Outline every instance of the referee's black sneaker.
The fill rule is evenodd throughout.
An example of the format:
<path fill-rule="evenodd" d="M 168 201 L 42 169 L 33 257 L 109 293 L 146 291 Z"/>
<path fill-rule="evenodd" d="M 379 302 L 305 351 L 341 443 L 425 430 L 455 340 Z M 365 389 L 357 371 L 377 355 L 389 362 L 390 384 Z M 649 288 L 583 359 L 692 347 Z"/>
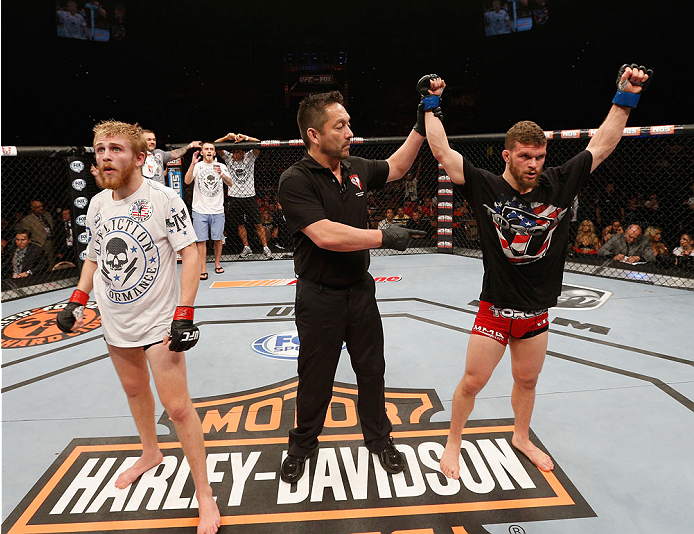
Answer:
<path fill-rule="evenodd" d="M 304 472 L 306 460 L 314 455 L 317 449 L 315 448 L 304 456 L 300 456 L 288 454 L 281 466 L 280 472 L 280 476 L 282 480 L 290 484 L 299 480 L 302 476 Z"/>
<path fill-rule="evenodd" d="M 405 458 L 395 447 L 393 443 L 392 437 L 389 437 L 388 441 L 384 449 L 377 454 L 381 465 L 385 471 L 392 474 L 396 474 L 405 470 Z"/>

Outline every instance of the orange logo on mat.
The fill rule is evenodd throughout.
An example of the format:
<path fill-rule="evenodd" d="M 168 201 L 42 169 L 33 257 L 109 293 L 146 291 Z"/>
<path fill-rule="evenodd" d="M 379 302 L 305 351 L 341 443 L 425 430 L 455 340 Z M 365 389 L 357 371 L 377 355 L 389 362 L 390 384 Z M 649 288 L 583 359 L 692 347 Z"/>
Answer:
<path fill-rule="evenodd" d="M 445 479 L 437 467 L 448 431 L 448 422 L 431 422 L 431 416 L 444 409 L 434 390 L 386 389 L 386 406 L 397 448 L 407 457 L 407 472 L 391 476 L 383 470 L 377 458 L 365 448 L 357 413 L 358 392 L 353 384 L 335 383 L 317 454 L 307 461 L 306 474 L 292 486 L 279 480 L 278 469 L 287 450 L 287 431 L 294 426 L 297 379 L 290 379 L 269 386 L 238 393 L 193 401 L 205 433 L 208 475 L 225 525 L 232 525 L 236 534 L 269 534 L 283 530 L 305 534 L 390 534 L 416 528 L 415 532 L 478 533 L 484 524 L 596 516 L 558 465 L 552 473 L 541 472 L 511 446 L 512 420 L 472 421 L 465 430 L 461 454 L 461 479 Z M 171 431 L 158 439 L 165 460 L 124 491 L 113 486 L 118 474 L 133 464 L 142 452 L 138 437 L 74 439 L 2 526 L 7 534 L 87 532 L 94 533 L 140 531 L 168 533 L 189 532 L 197 523 L 197 506 L 189 468 L 169 417 L 164 413 L 159 422 Z"/>
<path fill-rule="evenodd" d="M 65 303 L 57 304 L 25 311 L 6 317 L 2 319 L 2 339 L 1 343 L 3 349 L 42 345 L 59 341 L 80 335 L 98 328 L 101 326 L 100 314 L 95 302 L 90 301 L 84 309 L 84 326 L 75 332 L 67 334 L 61 331 L 56 324 L 56 317 L 59 311 L 65 307 Z"/>

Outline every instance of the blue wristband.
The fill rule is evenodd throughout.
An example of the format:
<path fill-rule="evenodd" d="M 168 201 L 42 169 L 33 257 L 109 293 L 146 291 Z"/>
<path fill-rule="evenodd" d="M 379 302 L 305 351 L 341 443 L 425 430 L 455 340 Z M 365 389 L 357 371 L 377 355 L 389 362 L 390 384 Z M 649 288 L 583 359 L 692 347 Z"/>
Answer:
<path fill-rule="evenodd" d="M 439 107 L 439 95 L 430 95 L 421 99 L 424 104 L 424 110 L 425 112 Z"/>
<path fill-rule="evenodd" d="M 640 97 L 640 93 L 633 93 L 621 91 L 618 90 L 614 98 L 613 97 L 612 103 L 618 105 L 633 108 L 637 107 L 638 102 Z"/>

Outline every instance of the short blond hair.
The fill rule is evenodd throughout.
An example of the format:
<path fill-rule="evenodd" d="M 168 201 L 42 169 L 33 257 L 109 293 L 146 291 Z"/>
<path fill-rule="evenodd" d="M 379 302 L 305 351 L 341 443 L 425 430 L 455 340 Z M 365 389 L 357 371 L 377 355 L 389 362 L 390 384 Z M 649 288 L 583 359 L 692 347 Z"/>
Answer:
<path fill-rule="evenodd" d="M 138 123 L 133 124 L 117 121 L 112 119 L 101 122 L 94 126 L 93 130 L 94 134 L 94 146 L 98 139 L 106 137 L 117 137 L 122 138 L 128 141 L 133 151 L 136 155 L 140 153 L 147 154 L 147 145 L 143 135 L 143 130 Z"/>
<path fill-rule="evenodd" d="M 505 143 L 505 149 L 510 150 L 514 148 L 516 143 L 527 145 L 545 146 L 548 143 L 546 137 L 541 127 L 534 122 L 525 120 L 518 122 L 511 127 L 506 134 Z"/>

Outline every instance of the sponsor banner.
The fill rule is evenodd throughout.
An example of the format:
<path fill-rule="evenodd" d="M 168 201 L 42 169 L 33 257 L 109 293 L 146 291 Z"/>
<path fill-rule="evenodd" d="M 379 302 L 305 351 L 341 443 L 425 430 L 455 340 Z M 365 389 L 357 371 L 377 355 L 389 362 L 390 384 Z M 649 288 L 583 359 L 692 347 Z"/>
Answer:
<path fill-rule="evenodd" d="M 2 146 L 1 148 L 1 152 L 2 156 L 17 156 L 17 150 L 16 146 Z"/>
<path fill-rule="evenodd" d="M 561 130 L 560 134 L 562 139 L 570 139 L 574 138 L 575 139 L 580 138 L 581 134 L 581 130 L 579 129 L 574 129 L 572 130 Z"/>
<path fill-rule="evenodd" d="M 286 286 L 296 285 L 297 281 L 296 277 L 291 279 L 276 279 L 254 280 L 219 281 L 213 282 L 210 287 L 213 288 L 229 288 L 252 287 L 263 287 Z M 383 276 L 374 278 L 375 283 L 389 282 L 397 282 L 403 279 L 401 276 Z"/>
<path fill-rule="evenodd" d="M 182 175 L 182 171 L 180 165 L 178 166 L 167 166 L 167 174 L 170 187 L 176 191 L 183 198 Z"/>
<path fill-rule="evenodd" d="M 460 479 L 447 479 L 440 473 L 439 462 L 448 434 L 448 422 L 431 422 L 432 416 L 444 409 L 434 389 L 385 389 L 386 410 L 393 425 L 392 436 L 407 462 L 407 471 L 394 475 L 386 474 L 375 455 L 365 449 L 357 412 L 358 390 L 353 384 L 335 383 L 317 453 L 307 461 L 305 475 L 294 485 L 281 481 L 277 472 L 287 452 L 287 432 L 294 427 L 297 380 L 293 378 L 257 389 L 193 400 L 205 434 L 208 477 L 221 514 L 221 524 L 237 534 L 269 534 L 281 531 L 313 534 L 391 533 L 415 528 L 417 532 L 484 532 L 482 525 L 525 522 L 555 520 L 592 517 L 596 515 L 563 471 L 555 457 L 555 470 L 544 474 L 512 446 L 513 419 L 470 421 L 464 431 L 459 459 L 461 467 Z M 198 512 L 190 470 L 170 418 L 164 412 L 159 421 L 170 433 L 158 437 L 164 460 L 123 491 L 113 485 L 119 474 L 134 464 L 142 452 L 138 437 L 75 438 L 1 526 L 4 533 L 111 532 L 188 533 L 197 525 Z M 541 440 L 531 432 L 532 441 L 544 450 Z"/>
<path fill-rule="evenodd" d="M 56 321 L 57 315 L 68 303 L 56 304 L 24 311 L 2 318 L 1 325 L 1 345 L 3 349 L 39 346 L 57 342 L 72 338 L 99 328 L 101 324 L 100 314 L 96 302 L 90 300 L 84 310 L 84 326 L 73 333 L 64 333 L 58 327 Z"/>
<path fill-rule="evenodd" d="M 91 162 L 85 161 L 79 157 L 71 156 L 66 158 L 68 169 L 68 176 L 70 193 L 72 202 L 71 217 L 72 221 L 81 221 L 85 219 L 91 197 L 98 192 L 94 184 L 94 178 L 90 173 Z M 86 249 L 89 239 L 89 234 L 87 231 L 86 235 L 82 233 L 75 239 L 73 244 L 75 255 L 79 260 L 79 265 L 80 269 L 86 255 Z"/>
<path fill-rule="evenodd" d="M 650 135 L 670 135 L 675 133 L 675 125 L 664 125 L 662 126 L 654 126 L 650 127 Z"/>

